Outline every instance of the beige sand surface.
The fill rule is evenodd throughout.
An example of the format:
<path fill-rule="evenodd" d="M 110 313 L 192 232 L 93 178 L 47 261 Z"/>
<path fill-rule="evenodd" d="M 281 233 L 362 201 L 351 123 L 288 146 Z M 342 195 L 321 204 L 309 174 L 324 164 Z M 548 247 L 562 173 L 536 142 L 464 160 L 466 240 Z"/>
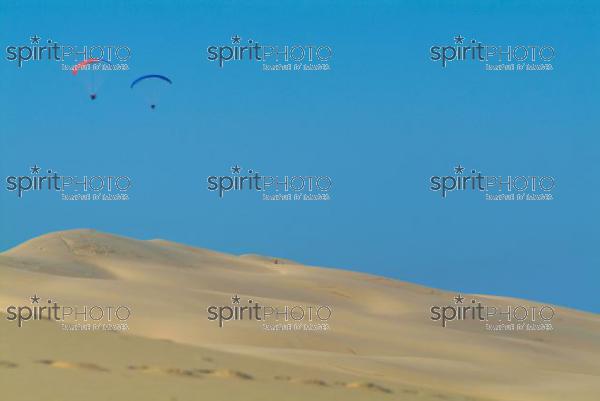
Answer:
<path fill-rule="evenodd" d="M 0 255 L 0 399 L 12 401 L 179 400 L 417 400 L 596 401 L 600 399 L 600 316 L 555 306 L 552 331 L 490 332 L 478 321 L 453 322 L 445 328 L 430 319 L 430 305 L 449 305 L 456 294 L 356 272 L 305 266 L 289 260 L 255 255 L 235 256 L 159 240 L 141 241 L 88 230 L 74 230 L 48 234 L 27 242 Z M 33 294 L 66 305 L 126 305 L 132 309 L 128 332 L 67 332 L 57 322 L 27 321 L 21 328 L 6 319 L 8 305 L 30 306 Z M 206 308 L 211 305 L 231 305 L 231 297 L 236 294 L 245 302 L 250 299 L 263 305 L 330 305 L 333 310 L 328 331 L 264 331 L 259 321 L 226 322 L 223 328 L 208 320 Z M 507 305 L 538 305 L 531 301 L 463 294 L 467 298 L 501 307 Z"/>

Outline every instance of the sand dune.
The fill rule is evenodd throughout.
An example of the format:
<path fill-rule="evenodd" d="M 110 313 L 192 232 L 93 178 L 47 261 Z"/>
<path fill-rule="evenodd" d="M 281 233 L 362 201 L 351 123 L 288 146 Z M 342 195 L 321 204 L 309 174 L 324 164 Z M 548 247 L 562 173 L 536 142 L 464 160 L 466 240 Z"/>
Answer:
<path fill-rule="evenodd" d="M 289 260 L 255 255 L 236 256 L 182 245 L 162 240 L 141 241 L 88 230 L 74 230 L 47 234 L 0 254 L 0 384 L 7 399 L 14 401 L 40 399 L 52 401 L 125 399 L 130 400 L 229 400 L 241 397 L 246 400 L 462 400 L 479 401 L 597 400 L 600 393 L 600 316 L 554 306 L 553 331 L 487 331 L 481 321 L 469 320 L 454 322 L 445 328 L 429 318 L 431 305 L 450 305 L 455 294 L 361 273 L 305 266 Z M 21 328 L 6 318 L 8 305 L 32 306 L 29 297 L 35 295 L 65 305 L 127 305 L 132 312 L 127 331 L 64 331 L 59 322 L 27 321 Z M 228 321 L 220 328 L 217 322 L 208 320 L 207 307 L 231 306 L 236 294 L 246 306 L 251 302 L 280 307 L 287 305 L 326 305 L 332 308 L 327 330 L 271 331 L 255 320 Z M 496 306 L 521 305 L 541 307 L 537 302 L 498 297 L 462 294 L 466 298 Z M 31 377 L 37 378 L 35 387 L 27 384 Z"/>

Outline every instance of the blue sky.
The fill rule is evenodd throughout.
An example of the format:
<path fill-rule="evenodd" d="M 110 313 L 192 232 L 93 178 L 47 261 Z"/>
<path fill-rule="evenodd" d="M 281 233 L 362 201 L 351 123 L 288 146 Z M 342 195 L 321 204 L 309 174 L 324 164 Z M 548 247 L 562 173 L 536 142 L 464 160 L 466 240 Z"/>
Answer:
<path fill-rule="evenodd" d="M 0 249 L 7 249 L 23 241 L 51 231 L 85 227 L 138 238 L 161 238 L 233 253 L 256 253 L 274 255 L 313 264 L 364 271 L 450 290 L 521 297 L 600 312 L 600 300 L 592 296 L 600 279 L 598 196 L 598 168 L 599 6 L 596 2 L 421 2 L 255 2 L 129 1 L 78 2 L 4 1 L 0 7 L 1 73 L 0 176 L 25 175 L 33 164 L 73 174 L 129 174 L 134 181 L 129 202 L 63 202 L 53 193 L 27 193 L 21 200 L 3 188 L 0 192 Z M 51 62 L 29 62 L 21 68 L 6 60 L 6 46 L 27 44 L 33 34 L 65 44 L 119 44 L 131 47 L 130 71 L 105 76 L 96 101 L 90 101 L 81 81 Z M 335 52 L 329 72 L 264 72 L 251 63 L 231 63 L 221 69 L 206 60 L 206 47 L 228 43 L 234 34 L 272 44 L 319 43 L 331 45 Z M 206 189 L 206 176 L 225 174 L 233 164 L 275 175 L 330 175 L 334 180 L 331 202 L 267 203 L 249 193 L 229 194 L 222 200 Z M 493 44 L 548 44 L 557 49 L 553 72 L 488 72 L 478 63 L 450 64 L 446 69 L 429 60 L 429 46 L 450 44 L 456 34 Z M 479 193 L 456 193 L 444 199 L 429 190 L 429 176 L 451 174 L 456 163 L 494 175 L 551 175 L 557 179 L 554 202 L 485 202 Z M 174 84 L 162 90 L 159 107 L 154 111 L 128 88 L 133 78 L 150 73 L 166 74 Z"/>

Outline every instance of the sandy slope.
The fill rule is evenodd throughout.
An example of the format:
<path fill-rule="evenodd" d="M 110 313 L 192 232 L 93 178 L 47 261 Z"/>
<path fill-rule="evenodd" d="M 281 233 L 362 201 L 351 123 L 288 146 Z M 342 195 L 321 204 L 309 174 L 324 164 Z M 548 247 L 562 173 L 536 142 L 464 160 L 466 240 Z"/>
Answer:
<path fill-rule="evenodd" d="M 45 399 L 49 401 L 92 400 L 230 400 L 240 397 L 245 400 L 504 400 L 525 401 L 548 400 L 597 400 L 600 393 L 600 316 L 557 307 L 552 332 L 487 332 L 480 322 L 466 321 L 445 328 L 429 319 L 431 304 L 450 305 L 454 294 L 369 275 L 345 271 L 304 266 L 288 260 L 249 255 L 234 256 L 162 241 L 139 241 L 84 229 L 47 234 L 0 254 L 0 364 L 0 388 L 9 401 Z M 58 324 L 45 321 L 28 322 L 21 328 L 5 319 L 7 305 L 30 305 L 29 297 L 34 294 L 69 305 L 124 304 L 133 310 L 128 333 L 99 332 L 63 332 Z M 268 332 L 255 321 L 228 322 L 223 329 L 206 318 L 208 305 L 230 305 L 233 294 L 267 305 L 331 305 L 334 311 L 328 332 Z M 498 305 L 535 303 L 505 298 L 477 296 L 477 300 Z"/>

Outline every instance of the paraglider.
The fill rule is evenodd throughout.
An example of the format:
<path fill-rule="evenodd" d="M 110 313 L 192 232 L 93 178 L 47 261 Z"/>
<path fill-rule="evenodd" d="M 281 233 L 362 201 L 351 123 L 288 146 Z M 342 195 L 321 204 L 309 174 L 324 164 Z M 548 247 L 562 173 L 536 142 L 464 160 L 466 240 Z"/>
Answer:
<path fill-rule="evenodd" d="M 133 81 L 130 86 L 131 90 L 135 86 L 140 82 L 147 79 L 159 79 L 167 82 L 172 85 L 172 81 L 167 77 L 162 75 L 154 74 L 148 74 L 150 75 L 145 75 L 138 78 Z"/>
<path fill-rule="evenodd" d="M 130 88 L 132 89 L 142 82 L 147 80 L 161 82 L 165 82 L 171 85 L 172 83 L 171 79 L 163 75 L 155 74 L 147 74 L 149 75 L 144 75 L 136 79 L 131 83 Z M 157 107 L 157 102 L 153 100 L 150 104 L 150 108 L 153 110 Z M 151 97 L 156 99 L 156 95 L 154 92 Z"/>
<path fill-rule="evenodd" d="M 103 59 L 93 58 L 88 59 L 84 60 L 79 63 L 72 68 L 72 72 L 73 76 L 77 76 L 78 72 L 83 69 L 86 70 L 91 68 L 93 73 L 97 69 L 89 66 L 94 64 L 101 63 L 105 63 L 112 67 L 111 63 Z M 96 89 L 97 85 L 95 77 L 91 77 L 87 80 L 92 82 L 85 83 L 90 93 L 89 96 L 91 100 L 95 100 L 97 97 Z"/>
<path fill-rule="evenodd" d="M 88 59 L 84 60 L 83 61 L 74 66 L 72 70 L 72 74 L 76 76 L 79 71 L 79 70 L 86 66 L 97 63 L 102 62 L 106 63 L 110 65 L 111 64 L 107 61 L 102 59 L 93 58 Z"/>

